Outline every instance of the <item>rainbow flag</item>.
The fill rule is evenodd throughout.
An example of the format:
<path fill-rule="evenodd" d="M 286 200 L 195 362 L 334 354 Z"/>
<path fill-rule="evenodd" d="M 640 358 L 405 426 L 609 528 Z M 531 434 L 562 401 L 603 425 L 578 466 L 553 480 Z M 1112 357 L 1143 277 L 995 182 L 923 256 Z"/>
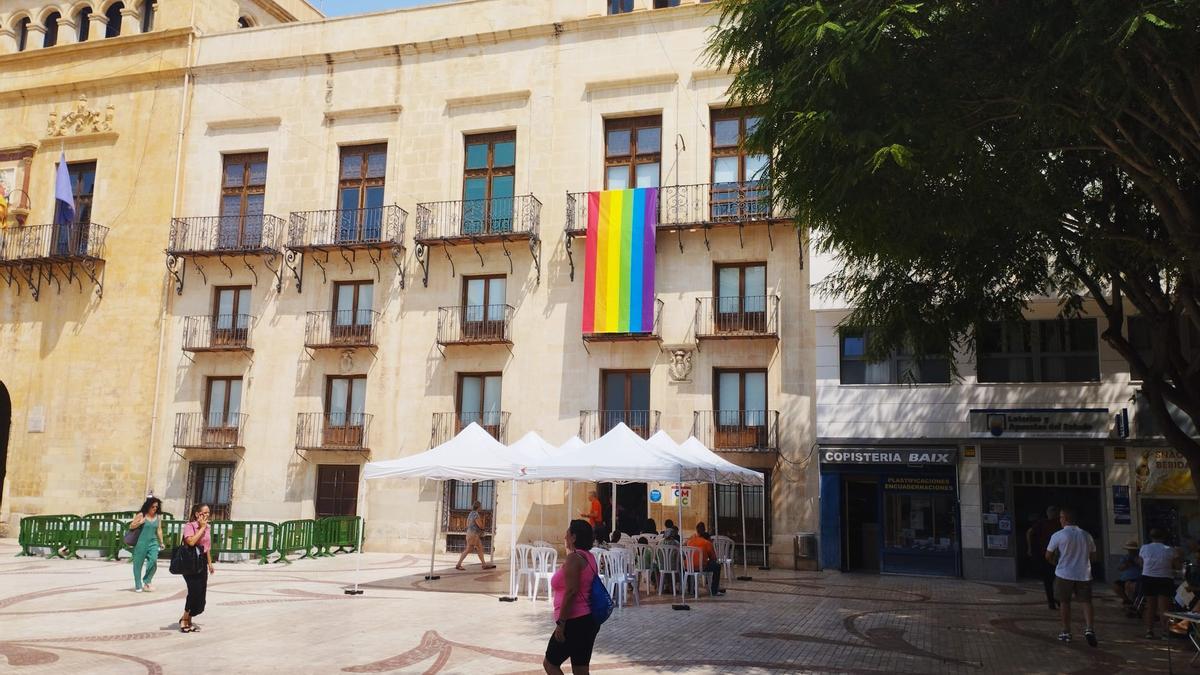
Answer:
<path fill-rule="evenodd" d="M 648 333 L 653 331 L 654 319 L 655 242 L 658 188 L 632 189 L 588 192 L 586 255 L 583 320 L 583 333 Z"/>

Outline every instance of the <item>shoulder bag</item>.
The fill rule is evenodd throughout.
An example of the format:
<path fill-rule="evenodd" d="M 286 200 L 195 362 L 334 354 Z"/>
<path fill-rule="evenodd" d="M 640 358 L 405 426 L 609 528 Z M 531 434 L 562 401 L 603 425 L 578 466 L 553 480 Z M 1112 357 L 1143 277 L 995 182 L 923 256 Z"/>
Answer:
<path fill-rule="evenodd" d="M 124 544 L 131 547 L 136 545 L 137 543 L 144 524 L 136 528 L 128 529 L 124 533 L 123 538 Z"/>
<path fill-rule="evenodd" d="M 173 549 L 169 570 L 171 574 L 182 575 L 188 575 L 201 573 L 206 570 L 207 562 L 201 548 L 197 545 L 188 545 L 185 538 L 181 538 L 181 543 Z"/>

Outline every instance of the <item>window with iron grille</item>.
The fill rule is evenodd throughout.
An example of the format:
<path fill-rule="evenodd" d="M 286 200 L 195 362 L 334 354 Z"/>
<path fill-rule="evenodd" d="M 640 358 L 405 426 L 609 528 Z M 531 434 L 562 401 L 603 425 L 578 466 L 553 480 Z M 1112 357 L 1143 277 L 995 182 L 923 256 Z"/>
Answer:
<path fill-rule="evenodd" d="M 231 520 L 232 498 L 232 484 L 235 468 L 234 463 L 202 463 L 189 465 L 189 493 L 185 518 L 189 518 L 195 504 L 208 504 L 211 512 L 211 520 Z"/>
<path fill-rule="evenodd" d="M 338 241 L 378 241 L 381 235 L 386 173 L 386 143 L 372 145 L 343 147 L 340 151 L 338 194 L 339 210 Z"/>
<path fill-rule="evenodd" d="M 262 153 L 224 155 L 223 160 L 223 170 L 217 244 L 218 249 L 245 248 L 255 248 L 261 245 L 267 171 L 267 153 Z"/>

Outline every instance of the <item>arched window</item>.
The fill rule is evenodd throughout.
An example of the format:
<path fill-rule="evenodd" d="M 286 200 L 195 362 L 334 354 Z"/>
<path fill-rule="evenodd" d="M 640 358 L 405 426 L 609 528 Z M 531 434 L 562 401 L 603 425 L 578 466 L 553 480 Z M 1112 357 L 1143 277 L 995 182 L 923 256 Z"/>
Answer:
<path fill-rule="evenodd" d="M 56 45 L 58 41 L 59 21 L 62 15 L 58 12 L 53 12 L 45 18 L 44 24 L 45 30 L 43 43 L 43 47 L 48 48 Z"/>
<path fill-rule="evenodd" d="M 238 28 L 248 28 L 253 26 L 252 20 L 245 16 L 241 16 L 238 20 Z"/>
<path fill-rule="evenodd" d="M 142 5 L 141 24 L 141 30 L 143 33 L 152 31 L 154 26 L 154 21 L 156 8 L 156 4 L 155 0 L 144 0 Z"/>
<path fill-rule="evenodd" d="M 76 14 L 77 36 L 77 42 L 87 42 L 90 32 L 90 18 L 93 11 L 88 7 L 84 7 Z"/>
<path fill-rule="evenodd" d="M 31 20 L 27 17 L 19 20 L 16 27 L 17 35 L 18 51 L 24 51 L 27 49 L 28 35 L 28 30 Z"/>
<path fill-rule="evenodd" d="M 118 37 L 121 33 L 121 20 L 122 22 L 121 12 L 124 8 L 123 2 L 116 2 L 106 10 L 105 15 L 108 21 L 105 34 L 106 38 Z"/>

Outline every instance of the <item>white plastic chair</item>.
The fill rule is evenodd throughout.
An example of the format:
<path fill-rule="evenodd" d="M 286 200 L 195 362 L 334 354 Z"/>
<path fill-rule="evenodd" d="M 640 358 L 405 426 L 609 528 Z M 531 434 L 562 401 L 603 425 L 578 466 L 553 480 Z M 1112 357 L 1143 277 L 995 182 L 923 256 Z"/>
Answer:
<path fill-rule="evenodd" d="M 733 554 L 735 543 L 731 538 L 722 535 L 714 536 L 712 541 L 715 551 L 718 563 L 722 566 L 722 578 L 726 580 L 732 579 Z"/>
<path fill-rule="evenodd" d="M 700 548 L 689 546 L 682 547 L 683 563 L 683 595 L 686 596 L 689 579 L 694 585 L 694 598 L 698 600 L 698 593 L 700 581 L 704 579 L 706 587 L 710 587 L 708 581 L 706 572 L 697 563 L 701 561 L 702 557 Z"/>
<path fill-rule="evenodd" d="M 654 548 L 648 544 L 634 544 L 629 547 L 630 561 L 633 576 L 636 584 L 640 587 L 642 578 L 646 579 L 647 594 L 654 588 L 651 581 L 653 573 L 655 555 Z"/>
<path fill-rule="evenodd" d="M 530 597 L 531 601 L 536 601 L 541 582 L 545 580 L 548 601 L 553 602 L 551 579 L 557 567 L 557 561 L 558 553 L 556 549 L 547 547 L 535 547 L 532 551 L 533 568 L 531 576 L 533 581 Z"/>
<path fill-rule="evenodd" d="M 516 544 L 516 557 L 514 563 L 516 566 L 516 591 L 519 596 L 524 583 L 526 588 L 531 588 L 534 578 L 533 555 L 534 547 L 527 544 Z"/>
<path fill-rule="evenodd" d="M 616 606 L 623 606 L 627 603 L 628 591 L 632 589 L 635 605 L 640 606 L 640 599 L 637 586 L 637 578 L 631 569 L 632 559 L 627 550 L 621 549 L 614 549 L 606 552 L 601 556 L 604 573 L 601 578 Z"/>
<path fill-rule="evenodd" d="M 678 594 L 679 582 L 681 578 L 679 574 L 679 561 L 680 550 L 678 546 L 673 544 L 661 544 L 656 551 L 656 560 L 659 568 L 658 595 L 662 594 L 665 579 L 670 576 L 673 595 Z"/>
<path fill-rule="evenodd" d="M 537 540 L 532 543 L 532 547 L 539 548 L 557 548 L 552 544 L 543 540 Z"/>

